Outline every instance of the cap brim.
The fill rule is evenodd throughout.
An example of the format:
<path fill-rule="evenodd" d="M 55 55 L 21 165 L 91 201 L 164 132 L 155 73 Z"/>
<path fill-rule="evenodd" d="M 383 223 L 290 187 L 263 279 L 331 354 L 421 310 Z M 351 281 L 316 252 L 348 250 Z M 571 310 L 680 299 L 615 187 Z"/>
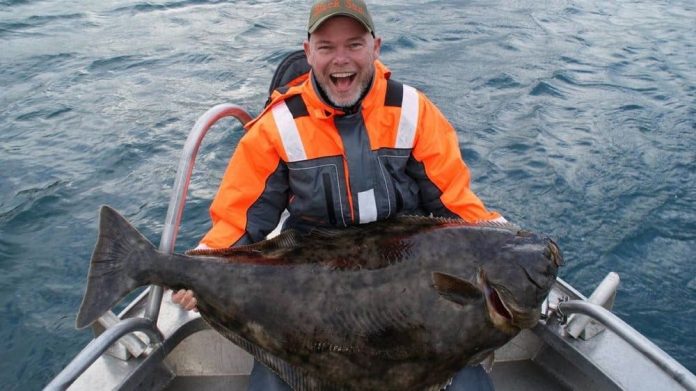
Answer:
<path fill-rule="evenodd" d="M 373 33 L 372 29 L 366 23 L 352 15 L 353 14 L 338 12 L 340 13 L 335 13 L 327 15 L 317 20 L 313 25 L 309 27 L 308 32 L 311 34 L 319 28 L 319 26 L 329 19 L 336 16 L 347 16 L 361 23 L 366 30 L 370 33 Z"/>

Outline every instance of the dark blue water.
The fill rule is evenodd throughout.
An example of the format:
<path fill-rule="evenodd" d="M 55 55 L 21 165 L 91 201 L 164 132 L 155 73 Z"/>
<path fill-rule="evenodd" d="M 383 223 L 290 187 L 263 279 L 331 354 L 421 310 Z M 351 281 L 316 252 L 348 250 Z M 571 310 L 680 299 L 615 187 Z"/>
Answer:
<path fill-rule="evenodd" d="M 382 58 L 397 78 L 426 92 L 458 128 L 461 148 L 473 174 L 473 188 L 490 206 L 524 227 L 554 234 L 569 261 L 560 276 L 588 295 L 607 272 L 617 271 L 622 279 L 615 309 L 618 314 L 696 373 L 696 262 L 696 5 L 692 0 L 478 1 L 427 1 L 388 0 L 371 5 L 378 32 L 384 39 Z M 0 389 L 39 389 L 61 370 L 90 338 L 89 332 L 76 332 L 73 327 L 95 238 L 98 206 L 108 204 L 121 211 L 156 244 L 159 240 L 177 162 L 187 132 L 201 113 L 218 102 L 238 103 L 256 114 L 262 105 L 273 70 L 284 54 L 302 44 L 307 7 L 304 1 L 124 0 L 78 1 L 0 0 L 0 377 Z M 194 245 L 208 227 L 207 207 L 241 131 L 237 123 L 227 121 L 214 128 L 202 147 L 177 247 L 180 251 Z"/>

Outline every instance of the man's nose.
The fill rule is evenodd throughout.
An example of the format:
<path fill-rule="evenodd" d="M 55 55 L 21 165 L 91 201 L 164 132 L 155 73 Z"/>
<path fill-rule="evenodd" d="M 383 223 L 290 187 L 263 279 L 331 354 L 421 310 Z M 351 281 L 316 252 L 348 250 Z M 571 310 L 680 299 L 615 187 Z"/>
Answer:
<path fill-rule="evenodd" d="M 337 65 L 344 65 L 349 62 L 349 58 L 347 50 L 340 48 L 342 49 L 338 49 L 334 58 L 334 64 Z"/>

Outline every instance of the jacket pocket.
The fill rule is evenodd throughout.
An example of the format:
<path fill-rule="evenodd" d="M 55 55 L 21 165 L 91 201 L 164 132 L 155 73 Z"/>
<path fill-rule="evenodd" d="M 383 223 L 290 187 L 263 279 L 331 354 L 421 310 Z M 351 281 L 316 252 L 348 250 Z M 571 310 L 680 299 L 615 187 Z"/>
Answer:
<path fill-rule="evenodd" d="M 289 175 L 289 185 L 291 197 L 288 207 L 290 214 L 298 219 L 314 225 L 347 226 L 346 221 L 350 221 L 350 212 L 348 208 L 345 181 L 341 156 L 316 159 L 305 161 L 288 163 Z"/>
<path fill-rule="evenodd" d="M 385 181 L 389 187 L 389 192 L 391 199 L 392 216 L 404 212 L 408 213 L 418 210 L 419 206 L 419 189 L 415 180 L 406 174 L 406 167 L 410 154 L 410 150 L 406 149 L 383 149 L 379 151 L 380 164 L 382 165 L 386 177 Z"/>

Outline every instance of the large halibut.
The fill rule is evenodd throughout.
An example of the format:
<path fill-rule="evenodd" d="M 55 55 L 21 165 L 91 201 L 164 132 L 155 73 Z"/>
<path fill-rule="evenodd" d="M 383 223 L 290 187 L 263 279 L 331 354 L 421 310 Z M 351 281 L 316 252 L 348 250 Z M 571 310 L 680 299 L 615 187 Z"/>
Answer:
<path fill-rule="evenodd" d="M 521 330 L 537 324 L 541 306 L 555 280 L 563 256 L 550 238 L 508 226 L 473 225 L 457 220 L 420 217 L 402 217 L 340 230 L 318 229 L 306 235 L 289 230 L 271 240 L 237 248 L 191 251 L 186 255 L 161 253 L 112 208 L 102 207 L 98 240 L 91 261 L 86 292 L 77 319 L 77 328 L 87 327 L 135 288 L 152 283 L 173 289 L 186 288 L 195 291 L 200 314 L 214 329 L 255 356 L 297 390 L 420 390 L 440 387 L 462 367 L 479 363 L 491 352 L 505 344 Z"/>

